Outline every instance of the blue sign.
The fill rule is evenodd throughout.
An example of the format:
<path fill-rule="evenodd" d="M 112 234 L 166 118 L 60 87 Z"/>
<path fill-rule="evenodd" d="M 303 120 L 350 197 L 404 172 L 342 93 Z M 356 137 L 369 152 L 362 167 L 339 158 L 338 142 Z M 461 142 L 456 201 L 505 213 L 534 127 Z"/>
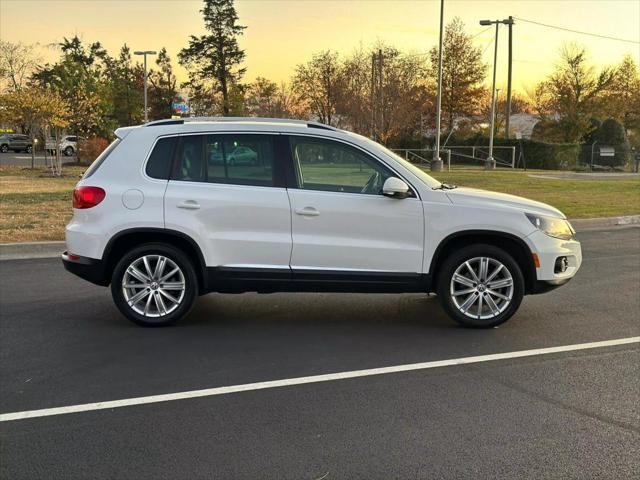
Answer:
<path fill-rule="evenodd" d="M 188 114 L 189 112 L 189 107 L 187 104 L 183 103 L 172 103 L 172 110 L 176 113 L 184 114 Z"/>

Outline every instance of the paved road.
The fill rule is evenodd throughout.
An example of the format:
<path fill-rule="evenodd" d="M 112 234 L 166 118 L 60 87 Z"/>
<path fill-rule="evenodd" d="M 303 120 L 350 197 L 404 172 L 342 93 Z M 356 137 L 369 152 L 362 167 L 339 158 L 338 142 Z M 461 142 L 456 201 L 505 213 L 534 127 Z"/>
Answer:
<path fill-rule="evenodd" d="M 636 344 L 277 388 L 0 423 L 0 478 L 127 478 L 138 479 L 213 478 L 371 479 L 410 478 L 639 478 L 640 469 L 640 348 Z M 165 329 L 141 329 L 119 317 L 106 289 L 89 285 L 64 272 L 56 260 L 1 261 L 0 265 L 0 414 L 304 376 L 640 336 L 640 228 L 581 233 L 586 261 L 577 278 L 563 288 L 544 295 L 526 298 L 519 313 L 503 327 L 486 331 L 459 329 L 446 318 L 433 297 L 419 295 L 279 294 L 210 295 L 201 299 L 192 315 L 181 324 Z"/>

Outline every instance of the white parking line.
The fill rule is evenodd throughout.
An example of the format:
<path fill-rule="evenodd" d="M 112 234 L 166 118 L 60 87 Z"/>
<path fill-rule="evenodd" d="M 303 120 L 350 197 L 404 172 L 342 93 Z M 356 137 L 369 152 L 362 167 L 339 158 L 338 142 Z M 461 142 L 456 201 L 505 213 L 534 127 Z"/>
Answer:
<path fill-rule="evenodd" d="M 274 388 L 332 381 L 354 378 L 443 367 L 550 354 L 630 344 L 640 342 L 640 337 L 630 337 L 604 341 L 544 348 L 442 360 L 369 369 L 342 372 L 229 386 L 117 400 L 60 407 L 0 414 L 0 422 L 91 411 L 195 398 Z"/>

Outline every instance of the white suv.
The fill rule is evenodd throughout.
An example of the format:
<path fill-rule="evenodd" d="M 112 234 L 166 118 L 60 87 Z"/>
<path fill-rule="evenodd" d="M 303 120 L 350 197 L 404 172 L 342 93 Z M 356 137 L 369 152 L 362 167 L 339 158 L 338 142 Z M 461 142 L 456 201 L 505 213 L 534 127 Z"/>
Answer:
<path fill-rule="evenodd" d="M 519 197 L 442 184 L 382 146 L 362 136 L 315 123 L 290 120 L 226 118 L 195 118 L 160 121 L 116 130 L 116 139 L 91 166 L 74 189 L 74 215 L 66 230 L 67 251 L 63 255 L 64 268 L 98 285 L 110 285 L 115 304 L 128 319 L 146 326 L 166 325 L 188 314 L 198 295 L 214 292 L 332 291 L 337 292 L 437 292 L 444 310 L 457 322 L 472 327 L 492 327 L 513 316 L 525 294 L 542 292 L 565 283 L 575 275 L 581 264 L 581 248 L 566 217 L 553 207 Z"/>

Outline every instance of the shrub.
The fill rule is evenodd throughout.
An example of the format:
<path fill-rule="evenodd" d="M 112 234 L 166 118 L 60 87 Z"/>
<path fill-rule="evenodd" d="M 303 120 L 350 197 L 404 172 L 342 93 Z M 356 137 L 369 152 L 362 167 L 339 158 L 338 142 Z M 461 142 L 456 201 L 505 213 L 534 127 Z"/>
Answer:
<path fill-rule="evenodd" d="M 620 166 L 624 166 L 630 159 L 630 147 L 624 127 L 621 123 L 611 118 L 604 121 L 599 127 L 593 136 L 598 145 L 615 147 L 615 157 L 601 157 L 594 159 L 594 163 L 613 167 Z"/>
<path fill-rule="evenodd" d="M 80 163 L 87 165 L 91 164 L 109 144 L 107 139 L 100 137 L 91 137 L 87 139 L 80 139 L 78 143 L 78 159 Z"/>

